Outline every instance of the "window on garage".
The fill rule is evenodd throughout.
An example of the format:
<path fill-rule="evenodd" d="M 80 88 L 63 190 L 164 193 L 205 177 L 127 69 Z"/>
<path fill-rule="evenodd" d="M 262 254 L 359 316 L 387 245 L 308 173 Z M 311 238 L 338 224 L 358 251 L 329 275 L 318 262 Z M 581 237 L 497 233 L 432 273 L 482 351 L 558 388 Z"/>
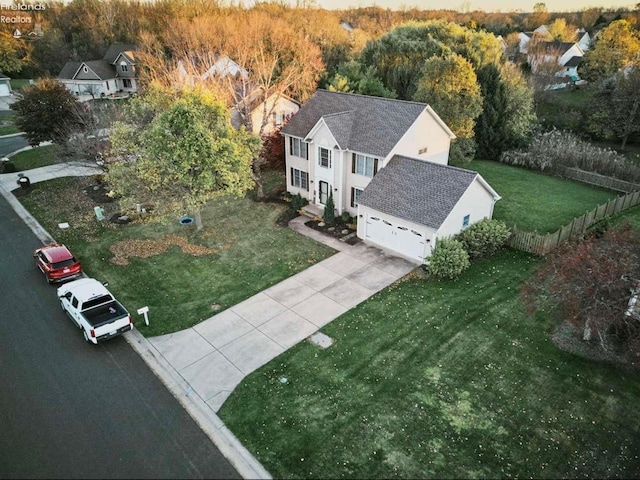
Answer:
<path fill-rule="evenodd" d="M 292 186 L 304 189 L 308 191 L 309 187 L 308 186 L 308 173 L 297 169 L 291 168 L 291 182 Z"/>
<path fill-rule="evenodd" d="M 470 219 L 470 215 L 465 215 L 463 219 L 463 223 L 462 228 L 467 228 L 469 225 Z"/>
<path fill-rule="evenodd" d="M 378 159 L 369 156 L 353 153 L 352 156 L 352 173 L 360 175 L 371 178 L 377 173 L 378 167 Z"/>
<path fill-rule="evenodd" d="M 351 190 L 351 207 L 355 209 L 358 205 L 359 198 L 363 190 L 358 188 L 352 187 Z"/>

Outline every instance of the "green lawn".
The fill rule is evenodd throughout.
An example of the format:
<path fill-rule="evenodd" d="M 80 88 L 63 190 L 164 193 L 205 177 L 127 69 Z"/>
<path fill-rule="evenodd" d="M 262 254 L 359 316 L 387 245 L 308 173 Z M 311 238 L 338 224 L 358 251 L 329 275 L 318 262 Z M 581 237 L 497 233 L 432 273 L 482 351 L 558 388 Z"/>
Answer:
<path fill-rule="evenodd" d="M 15 125 L 13 119 L 13 112 L 9 111 L 0 111 L 0 136 L 7 135 L 19 132 L 19 130 Z"/>
<path fill-rule="evenodd" d="M 267 203 L 256 203 L 248 199 L 223 198 L 213 202 L 202 212 L 205 229 L 197 235 L 192 227 L 182 226 L 176 221 L 166 224 L 155 223 L 120 225 L 94 220 L 93 203 L 81 190 L 91 179 L 58 179 L 36 185 L 32 193 L 20 200 L 56 239 L 67 244 L 79 257 L 89 275 L 110 283 L 110 290 L 133 312 L 147 304 L 150 309 L 150 326 L 146 327 L 135 314 L 136 325 L 144 335 L 157 335 L 177 331 L 191 326 L 237 303 L 333 254 L 332 250 L 275 223 L 285 206 Z M 184 253 L 176 246 L 169 246 L 165 252 L 145 258 L 130 257 L 128 266 L 116 265 L 109 261 L 115 257 L 108 247 L 113 245 L 126 246 L 126 240 L 144 240 L 151 241 L 136 247 L 137 255 L 150 251 L 157 252 L 158 245 L 165 245 L 170 235 L 183 237 L 190 245 L 208 247 L 212 252 L 202 257 Z M 103 204 L 109 217 L 117 208 L 112 204 Z M 70 222 L 70 230 L 58 230 L 59 222 Z"/>
<path fill-rule="evenodd" d="M 336 342 L 325 351 L 304 341 L 246 378 L 220 410 L 222 420 L 276 478 L 603 478 L 640 476 L 640 409 L 640 382 L 636 376 L 559 351 L 548 339 L 549 321 L 540 315 L 529 318 L 519 298 L 519 285 L 530 276 L 540 260 L 509 249 L 491 260 L 475 264 L 456 282 L 441 282 L 414 278 L 382 291 L 322 329 Z"/>
<path fill-rule="evenodd" d="M 11 89 L 14 91 L 18 91 L 22 90 L 23 87 L 30 85 L 30 80 L 28 79 L 11 79 L 10 81 L 11 85 Z"/>
<path fill-rule="evenodd" d="M 587 107 L 593 95 L 593 90 L 588 86 L 581 86 L 576 89 L 561 89 L 547 92 L 543 95 L 539 96 L 536 102 L 536 112 L 541 123 L 545 126 L 576 131 L 580 131 L 583 120 L 582 115 L 583 109 Z"/>
<path fill-rule="evenodd" d="M 19 153 L 11 157 L 11 160 L 18 171 L 23 171 L 50 165 L 60 162 L 61 148 L 57 145 L 48 145 L 27 150 Z"/>
<path fill-rule="evenodd" d="M 489 161 L 473 161 L 464 167 L 480 172 L 483 177 L 503 198 L 495 204 L 494 218 L 505 221 L 509 227 L 516 225 L 519 229 L 544 233 L 556 231 L 560 226 L 570 223 L 573 218 L 577 217 L 616 196 L 614 192 L 563 179 L 553 177 L 536 172 Z"/>

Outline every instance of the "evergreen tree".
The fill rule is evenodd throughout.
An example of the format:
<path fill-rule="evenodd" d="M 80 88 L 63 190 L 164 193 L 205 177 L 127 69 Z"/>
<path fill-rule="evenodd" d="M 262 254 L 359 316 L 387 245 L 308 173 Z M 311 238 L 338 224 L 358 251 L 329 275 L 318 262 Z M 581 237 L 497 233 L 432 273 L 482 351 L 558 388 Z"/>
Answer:
<path fill-rule="evenodd" d="M 332 192 L 330 192 L 327 200 L 325 205 L 324 214 L 324 220 L 326 224 L 333 224 L 335 217 L 335 206 Z"/>
<path fill-rule="evenodd" d="M 487 65 L 478 71 L 478 78 L 483 99 L 483 110 L 476 122 L 475 129 L 475 137 L 477 144 L 477 157 L 483 159 L 498 160 L 502 152 L 508 145 L 508 137 L 505 126 L 506 115 L 508 102 L 504 86 L 501 82 L 499 72 L 495 65 Z"/>

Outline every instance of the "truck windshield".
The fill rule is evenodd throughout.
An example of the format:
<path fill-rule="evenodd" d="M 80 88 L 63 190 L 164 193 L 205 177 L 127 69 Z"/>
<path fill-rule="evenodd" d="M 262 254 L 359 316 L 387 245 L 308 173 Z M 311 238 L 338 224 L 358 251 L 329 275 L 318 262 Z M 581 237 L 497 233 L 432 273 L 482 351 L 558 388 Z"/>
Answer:
<path fill-rule="evenodd" d="M 96 306 L 104 304 L 114 300 L 113 299 L 110 295 L 103 295 L 87 301 L 83 303 L 82 309 L 85 310 L 92 308 Z"/>

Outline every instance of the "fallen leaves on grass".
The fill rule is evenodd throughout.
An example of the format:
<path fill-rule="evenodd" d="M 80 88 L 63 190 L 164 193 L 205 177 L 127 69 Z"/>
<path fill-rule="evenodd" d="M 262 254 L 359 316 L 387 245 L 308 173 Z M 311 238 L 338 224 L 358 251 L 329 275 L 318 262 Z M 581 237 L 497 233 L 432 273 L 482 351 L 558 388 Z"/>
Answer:
<path fill-rule="evenodd" d="M 112 264 L 124 266 L 129 264 L 129 258 L 135 257 L 140 258 L 148 258 L 152 256 L 160 254 L 166 251 L 172 246 L 177 246 L 186 254 L 194 256 L 201 256 L 215 254 L 216 251 L 204 246 L 189 243 L 186 238 L 175 235 L 167 236 L 160 240 L 129 240 L 118 242 L 110 246 L 109 250 L 115 255 L 109 260 Z"/>

